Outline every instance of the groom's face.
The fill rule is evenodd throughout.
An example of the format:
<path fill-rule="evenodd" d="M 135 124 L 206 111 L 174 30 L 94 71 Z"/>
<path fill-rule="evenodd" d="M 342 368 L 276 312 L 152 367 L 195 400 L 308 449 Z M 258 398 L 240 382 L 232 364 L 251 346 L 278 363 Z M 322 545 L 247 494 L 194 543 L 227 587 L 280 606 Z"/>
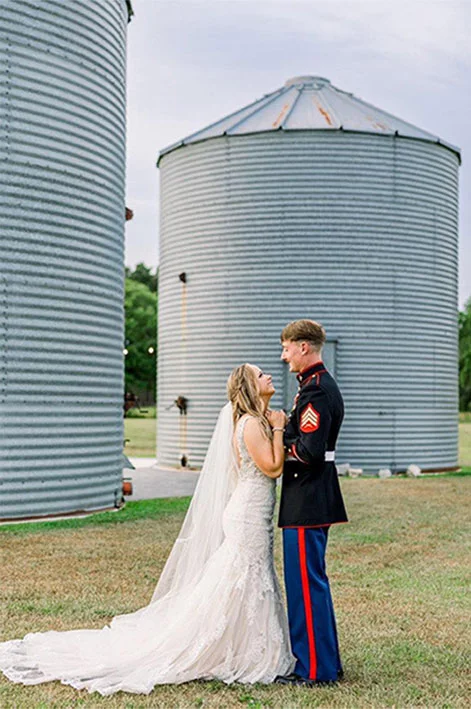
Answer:
<path fill-rule="evenodd" d="M 289 370 L 292 372 L 299 372 L 303 367 L 303 351 L 302 344 L 303 343 L 289 340 L 282 340 L 282 348 L 281 359 L 289 364 Z"/>

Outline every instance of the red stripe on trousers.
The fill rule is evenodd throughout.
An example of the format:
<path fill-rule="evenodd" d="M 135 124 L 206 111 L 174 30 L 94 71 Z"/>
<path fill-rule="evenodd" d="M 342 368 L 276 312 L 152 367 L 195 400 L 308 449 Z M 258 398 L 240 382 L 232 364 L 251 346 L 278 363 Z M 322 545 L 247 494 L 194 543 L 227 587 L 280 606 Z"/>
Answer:
<path fill-rule="evenodd" d="M 305 543 L 305 532 L 304 528 L 298 528 L 298 535 L 299 551 L 302 587 L 305 611 L 308 640 L 310 668 L 309 669 L 309 679 L 316 679 L 317 663 L 315 644 L 311 602 L 307 566 Z"/>

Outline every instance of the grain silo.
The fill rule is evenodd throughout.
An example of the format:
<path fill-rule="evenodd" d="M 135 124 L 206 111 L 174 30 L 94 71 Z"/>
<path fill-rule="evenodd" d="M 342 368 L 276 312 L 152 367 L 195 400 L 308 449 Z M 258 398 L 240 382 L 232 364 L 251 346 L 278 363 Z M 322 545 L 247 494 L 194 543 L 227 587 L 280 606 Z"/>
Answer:
<path fill-rule="evenodd" d="M 1 192 L 2 230 L 1 239 L 0 376 L 0 519 L 11 519 L 114 507 L 121 498 L 123 433 L 124 251 L 125 90 L 126 27 L 133 9 L 127 0 L 76 0 L 72 2 L 11 0 L 2 4 L 0 35 Z"/>
<path fill-rule="evenodd" d="M 297 382 L 280 361 L 279 332 L 289 320 L 308 317 L 324 323 L 328 336 L 323 358 L 338 380 L 346 402 L 346 416 L 335 458 L 373 473 L 383 466 L 399 472 L 413 462 L 425 469 L 448 469 L 457 467 L 458 424 L 457 419 L 457 234 L 459 149 L 339 89 L 320 76 L 303 76 L 288 80 L 282 88 L 160 152 L 161 179 L 161 244 L 159 313 L 158 420 L 158 459 L 161 464 L 177 465 L 183 455 L 191 466 L 201 464 L 218 408 L 225 402 L 225 380 L 232 367 L 247 360 L 272 373 L 278 391 L 271 404 L 290 408 Z M 187 416 L 171 405 L 178 396 L 186 398 Z"/>

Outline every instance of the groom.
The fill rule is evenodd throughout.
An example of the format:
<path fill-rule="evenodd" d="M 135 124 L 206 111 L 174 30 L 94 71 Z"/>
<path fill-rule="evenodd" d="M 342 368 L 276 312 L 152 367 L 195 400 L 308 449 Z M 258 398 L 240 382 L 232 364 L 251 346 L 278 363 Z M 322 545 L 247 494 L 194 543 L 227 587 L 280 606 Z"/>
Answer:
<path fill-rule="evenodd" d="M 292 651 L 297 660 L 293 675 L 278 678 L 280 683 L 307 684 L 337 681 L 343 674 L 339 652 L 333 603 L 325 567 L 325 553 L 330 525 L 348 521 L 340 489 L 335 462 L 335 446 L 344 414 L 343 400 L 336 382 L 326 369 L 320 355 L 325 341 L 325 330 L 319 323 L 309 320 L 299 320 L 288 324 L 281 333 L 282 352 L 281 357 L 297 375 L 299 389 L 285 429 L 284 440 L 287 455 L 284 466 L 278 527 L 283 527 L 284 568 Z"/>

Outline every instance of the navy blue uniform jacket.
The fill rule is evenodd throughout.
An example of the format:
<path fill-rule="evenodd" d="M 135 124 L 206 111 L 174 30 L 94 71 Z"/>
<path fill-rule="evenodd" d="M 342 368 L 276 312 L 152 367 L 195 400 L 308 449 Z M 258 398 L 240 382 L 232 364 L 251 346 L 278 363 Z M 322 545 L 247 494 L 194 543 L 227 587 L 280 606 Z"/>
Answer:
<path fill-rule="evenodd" d="M 299 390 L 285 430 L 284 443 L 289 455 L 284 465 L 278 527 L 298 527 L 323 526 L 348 521 L 339 483 L 335 462 L 325 460 L 325 451 L 334 451 L 341 424 L 344 416 L 344 405 L 341 393 L 334 379 L 326 369 L 323 362 L 319 362 L 297 375 L 299 383 Z"/>

